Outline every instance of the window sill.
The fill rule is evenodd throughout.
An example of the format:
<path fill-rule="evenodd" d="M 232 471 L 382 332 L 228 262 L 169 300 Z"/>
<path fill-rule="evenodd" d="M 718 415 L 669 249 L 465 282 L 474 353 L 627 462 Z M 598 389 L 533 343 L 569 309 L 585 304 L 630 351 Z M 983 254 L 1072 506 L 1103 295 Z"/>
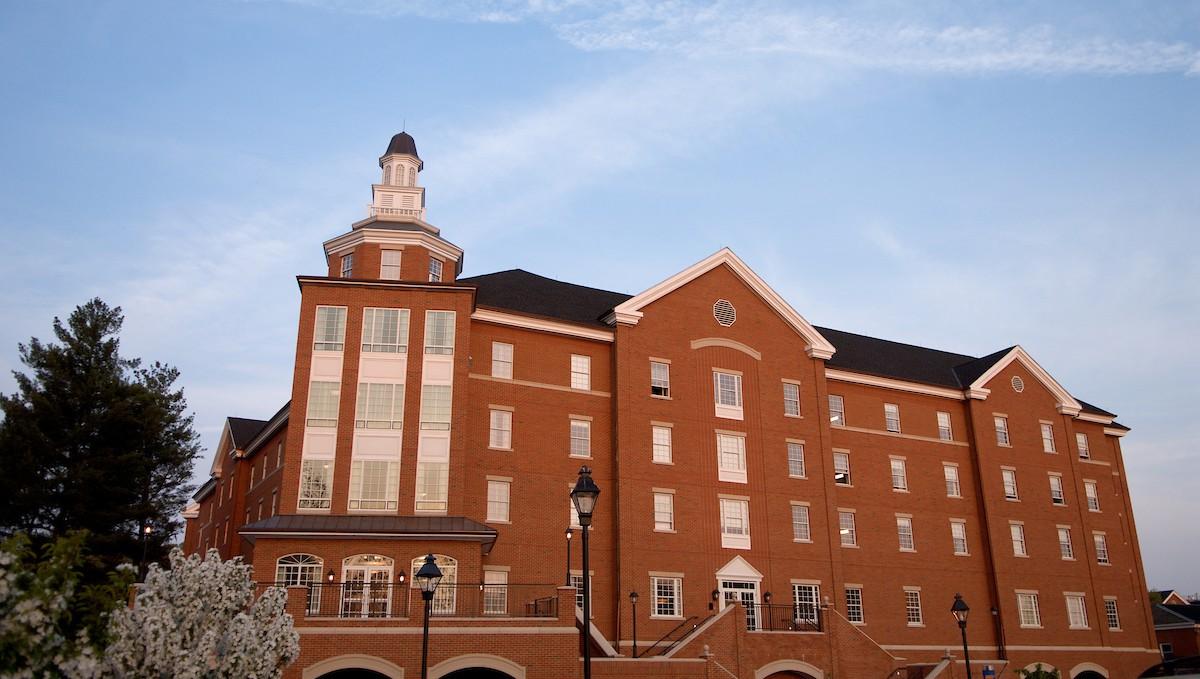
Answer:
<path fill-rule="evenodd" d="M 998 443 L 996 444 L 998 447 L 1005 448 L 1012 448 L 1012 445 L 1009 443 Z"/>
<path fill-rule="evenodd" d="M 1069 630 L 1073 630 L 1086 631 L 1091 629 L 1090 627 L 1086 626 L 1069 626 Z"/>
<path fill-rule="evenodd" d="M 492 450 L 506 452 L 512 452 L 514 448 L 508 447 L 488 446 L 488 450 Z"/>
<path fill-rule="evenodd" d="M 676 464 L 672 461 L 652 460 L 652 464 L 655 464 L 667 466 L 673 466 Z"/>
<path fill-rule="evenodd" d="M 963 499 L 963 495 L 947 495 L 946 497 L 949 499 Z"/>
<path fill-rule="evenodd" d="M 583 455 L 569 454 L 568 457 L 575 459 L 593 459 L 592 455 Z"/>
<path fill-rule="evenodd" d="M 1013 554 L 1014 558 L 1029 558 L 1031 557 L 1027 554 Z"/>
<path fill-rule="evenodd" d="M 1031 625 L 1021 624 L 1020 627 L 1022 629 L 1043 629 L 1043 625 Z"/>
<path fill-rule="evenodd" d="M 789 475 L 788 478 L 802 480 L 806 480 L 809 478 L 806 476 L 802 475 L 798 476 L 794 475 Z"/>
<path fill-rule="evenodd" d="M 914 554 L 918 551 L 914 548 L 899 548 L 898 552 L 905 553 L 914 553 Z"/>
<path fill-rule="evenodd" d="M 866 626 L 866 623 L 863 621 L 855 621 L 851 620 L 850 623 L 858 627 Z"/>
<path fill-rule="evenodd" d="M 903 493 L 907 494 L 910 493 L 909 489 L 905 488 L 897 488 L 893 487 L 891 491 L 898 493 Z"/>
<path fill-rule="evenodd" d="M 499 380 L 512 381 L 514 378 L 510 375 L 508 376 L 492 374 L 489 376 L 495 379 Z"/>
<path fill-rule="evenodd" d="M 813 541 L 810 539 L 799 539 L 793 538 L 793 542 L 796 543 L 800 543 L 811 544 Z"/>
<path fill-rule="evenodd" d="M 1005 500 L 1008 502 L 1020 502 L 1019 498 L 1007 497 L 1006 495 Z"/>
<path fill-rule="evenodd" d="M 649 396 L 653 399 L 664 400 L 668 401 L 673 400 L 673 397 L 666 395 L 659 395 L 652 394 Z"/>
<path fill-rule="evenodd" d="M 844 544 L 839 545 L 843 548 L 854 549 L 858 549 L 860 545 L 854 544 Z"/>
<path fill-rule="evenodd" d="M 1063 502 L 1060 503 L 1056 502 L 1052 502 L 1052 506 L 1059 507 L 1068 507 L 1067 503 Z"/>
<path fill-rule="evenodd" d="M 486 523 L 491 524 L 511 525 L 511 520 L 506 520 L 486 519 Z"/>
<path fill-rule="evenodd" d="M 1102 566 L 1109 567 L 1112 565 L 1111 562 L 1097 562 L 1097 565 Z"/>
<path fill-rule="evenodd" d="M 1073 557 L 1063 557 L 1061 560 L 1063 561 L 1074 562 L 1078 560 Z"/>
<path fill-rule="evenodd" d="M 892 430 L 894 429 L 889 429 L 885 428 L 885 432 L 893 434 L 901 434 L 902 432 L 898 429 Z"/>
<path fill-rule="evenodd" d="M 1091 513 L 1101 513 L 1101 510 L 1097 509 L 1092 509 L 1090 507 L 1088 511 Z"/>
<path fill-rule="evenodd" d="M 922 623 L 907 623 L 906 626 L 912 628 L 924 628 L 926 624 Z"/>
<path fill-rule="evenodd" d="M 971 553 L 967 552 L 954 552 L 954 556 L 965 557 L 969 557 Z"/>
<path fill-rule="evenodd" d="M 650 619 L 673 620 L 683 620 L 683 615 L 650 615 L 649 617 Z"/>
<path fill-rule="evenodd" d="M 792 414 L 784 413 L 784 416 L 788 418 L 799 419 L 804 419 L 803 415 L 799 414 Z"/>
<path fill-rule="evenodd" d="M 838 487 L 847 488 L 854 488 L 853 484 L 847 483 L 839 483 L 835 481 L 834 485 Z"/>
<path fill-rule="evenodd" d="M 674 529 L 665 529 L 655 528 L 652 532 L 658 533 L 673 534 L 677 534 L 677 531 Z"/>

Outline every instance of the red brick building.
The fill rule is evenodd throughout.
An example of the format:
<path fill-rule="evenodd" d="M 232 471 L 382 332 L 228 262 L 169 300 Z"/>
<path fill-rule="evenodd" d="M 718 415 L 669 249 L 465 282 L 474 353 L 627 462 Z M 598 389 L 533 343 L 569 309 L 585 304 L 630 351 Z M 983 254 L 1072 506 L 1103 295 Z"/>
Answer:
<path fill-rule="evenodd" d="M 385 152 L 368 217 L 325 244 L 328 275 L 298 277 L 301 300 L 292 401 L 268 422 L 230 418 L 208 481 L 187 512 L 186 548 L 246 556 L 261 581 L 292 584 L 290 606 L 301 634 L 302 655 L 288 676 L 419 676 L 422 606 L 411 577 L 425 553 L 435 553 L 446 576 L 432 605 L 429 676 L 580 677 L 578 613 L 580 539 L 568 492 L 585 464 L 602 490 L 590 535 L 593 671 L 599 676 L 872 678 L 963 675 L 960 632 L 948 609 L 959 592 L 973 609 L 967 626 L 975 675 L 988 663 L 1003 677 L 1041 662 L 1068 677 L 1133 677 L 1158 658 L 1120 444 L 1127 431 L 1110 413 L 1075 398 L 1018 345 L 980 359 L 813 326 L 728 248 L 634 296 L 551 280 L 518 269 L 461 279 L 463 252 L 427 222 L 415 143 L 401 132 Z"/>

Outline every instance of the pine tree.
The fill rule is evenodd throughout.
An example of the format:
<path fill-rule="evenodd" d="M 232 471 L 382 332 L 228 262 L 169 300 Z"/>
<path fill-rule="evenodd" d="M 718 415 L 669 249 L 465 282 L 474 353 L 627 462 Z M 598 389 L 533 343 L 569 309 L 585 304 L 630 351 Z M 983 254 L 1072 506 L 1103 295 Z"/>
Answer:
<path fill-rule="evenodd" d="M 187 487 L 200 446 L 181 390 L 174 385 L 180 375 L 176 369 L 157 363 L 146 365 L 120 355 L 118 335 L 124 319 L 120 307 L 112 308 L 98 298 L 76 308 L 65 324 L 56 317 L 52 326 L 58 343 L 45 343 L 35 338 L 18 348 L 27 373 L 16 371 L 17 392 L 0 396 L 4 420 L 0 424 L 0 495 L 0 535 L 23 531 L 40 541 L 76 530 L 88 530 L 87 554 L 95 560 L 89 571 L 99 576 L 122 562 L 140 562 L 144 551 L 150 561 L 160 561 L 181 523 L 179 517 L 191 488 Z"/>

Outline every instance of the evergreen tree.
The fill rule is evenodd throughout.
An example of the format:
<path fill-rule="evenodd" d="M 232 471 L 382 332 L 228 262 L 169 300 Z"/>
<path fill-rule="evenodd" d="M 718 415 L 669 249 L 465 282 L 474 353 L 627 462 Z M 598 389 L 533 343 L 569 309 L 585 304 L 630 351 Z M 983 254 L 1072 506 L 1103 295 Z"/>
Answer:
<path fill-rule="evenodd" d="M 121 311 L 96 298 L 75 309 L 65 324 L 56 317 L 52 326 L 58 343 L 44 343 L 36 338 L 19 346 L 20 359 L 29 372 L 14 371 L 18 390 L 0 398 L 4 419 L 0 424 L 0 498 L 0 534 L 27 533 L 39 541 L 80 529 L 88 531 L 87 554 L 94 560 L 85 571 L 100 577 L 121 562 L 141 562 L 144 550 L 149 561 L 160 561 L 181 524 L 179 517 L 191 489 L 187 486 L 200 445 L 181 389 L 175 387 L 179 371 L 158 363 L 148 365 L 120 356 L 118 335 L 124 319 Z"/>

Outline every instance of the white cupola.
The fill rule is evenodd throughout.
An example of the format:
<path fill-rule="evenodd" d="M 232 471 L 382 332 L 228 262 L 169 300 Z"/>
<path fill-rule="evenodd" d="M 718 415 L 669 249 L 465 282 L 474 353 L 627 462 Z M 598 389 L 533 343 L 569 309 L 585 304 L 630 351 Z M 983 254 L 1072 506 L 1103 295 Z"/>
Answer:
<path fill-rule="evenodd" d="M 424 189 L 418 185 L 418 174 L 423 168 L 423 161 L 419 158 L 413 137 L 404 131 L 393 136 L 384 155 L 380 157 L 379 162 L 382 173 L 381 183 L 372 185 L 373 196 L 369 211 L 369 217 L 409 217 L 424 221 L 425 217 Z"/>

